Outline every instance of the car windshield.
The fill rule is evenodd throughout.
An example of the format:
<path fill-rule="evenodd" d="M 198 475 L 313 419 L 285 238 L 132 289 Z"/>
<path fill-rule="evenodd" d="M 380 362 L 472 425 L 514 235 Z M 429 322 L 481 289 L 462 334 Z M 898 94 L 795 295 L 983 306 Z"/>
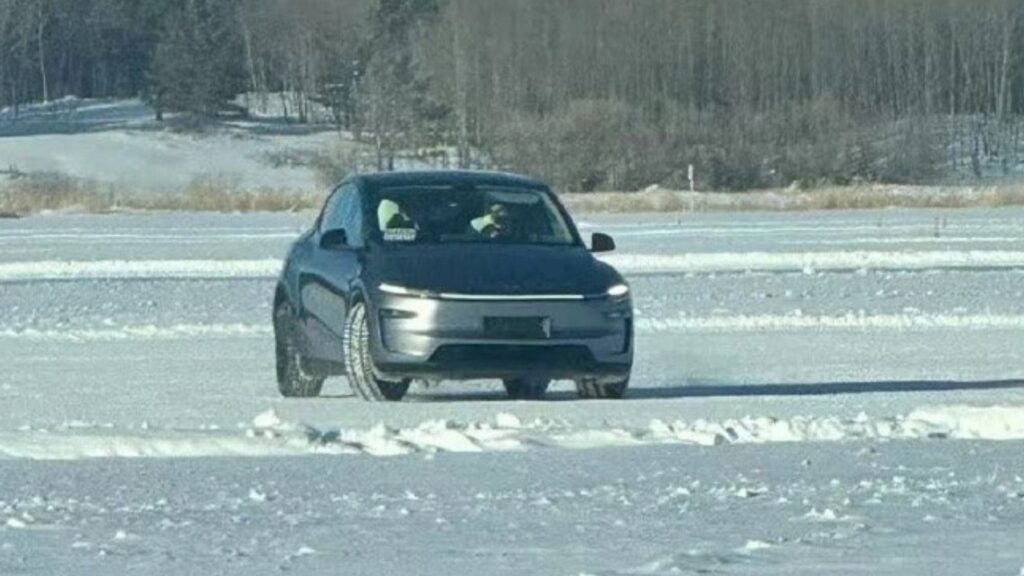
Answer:
<path fill-rule="evenodd" d="M 432 244 L 449 243 L 503 243 L 565 245 L 574 243 L 574 237 L 566 220 L 546 192 L 524 188 L 476 187 L 464 188 L 428 186 L 382 188 L 371 195 L 369 217 L 373 239 L 387 244 L 402 243 Z"/>

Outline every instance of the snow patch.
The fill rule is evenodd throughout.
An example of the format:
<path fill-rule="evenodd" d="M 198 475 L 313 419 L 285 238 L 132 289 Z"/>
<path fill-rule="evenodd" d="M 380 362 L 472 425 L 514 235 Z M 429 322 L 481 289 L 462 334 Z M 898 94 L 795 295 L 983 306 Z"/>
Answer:
<path fill-rule="evenodd" d="M 663 255 L 653 254 L 621 254 L 605 256 L 601 258 L 624 273 L 673 273 L 762 271 L 811 273 L 826 270 L 858 270 L 881 269 L 911 270 L 957 268 L 1024 268 L 1024 251 L 976 250 L 948 251 L 833 251 L 811 252 L 722 252 Z"/>
<path fill-rule="evenodd" d="M 641 317 L 636 320 L 637 331 L 654 333 L 677 331 L 763 331 L 857 329 L 890 330 L 965 329 L 1003 329 L 1024 327 L 1024 315 L 1006 314 L 965 314 L 931 313 L 871 314 L 849 312 L 836 315 L 808 315 L 798 312 L 783 314 L 688 316 L 684 315 L 673 318 L 651 318 Z"/>
<path fill-rule="evenodd" d="M 0 339 L 13 339 L 27 341 L 77 342 L 103 342 L 133 340 L 167 340 L 209 338 L 245 338 L 266 337 L 272 335 L 272 327 L 268 325 L 236 324 L 176 324 L 165 326 L 149 325 L 127 326 L 108 328 L 72 328 L 43 330 L 31 328 L 12 328 L 0 329 Z"/>
<path fill-rule="evenodd" d="M 282 262 L 277 259 L 265 259 L 237 260 L 108 260 L 84 261 L 60 260 L 0 263 L 0 282 L 54 280 L 111 279 L 210 279 L 233 278 L 274 278 L 280 273 Z"/>

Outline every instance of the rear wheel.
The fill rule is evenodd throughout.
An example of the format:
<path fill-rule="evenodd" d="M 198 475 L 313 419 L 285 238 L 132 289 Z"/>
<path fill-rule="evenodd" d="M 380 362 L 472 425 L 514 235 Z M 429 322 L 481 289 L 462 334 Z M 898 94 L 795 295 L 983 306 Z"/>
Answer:
<path fill-rule="evenodd" d="M 521 378 L 505 379 L 503 381 L 504 387 L 511 398 L 518 400 L 538 400 L 544 397 L 550 384 L 550 380 L 542 377 L 519 377 Z"/>
<path fill-rule="evenodd" d="M 623 380 L 615 381 L 602 381 L 595 379 L 583 379 L 576 382 L 577 391 L 580 398 L 587 399 L 619 399 L 623 397 L 629 385 L 629 379 L 628 377 Z"/>
<path fill-rule="evenodd" d="M 375 402 L 386 401 L 400 401 L 408 391 L 411 380 L 407 379 L 395 381 L 386 380 L 380 377 L 375 369 L 370 350 L 370 333 L 365 305 L 360 302 L 352 307 L 347 318 L 344 339 L 344 353 L 349 382 L 354 393 L 362 399 Z"/>
<path fill-rule="evenodd" d="M 324 378 L 309 374 L 303 370 L 303 359 L 299 352 L 297 341 L 297 333 L 290 304 L 285 302 L 280 304 L 275 308 L 274 317 L 275 347 L 276 357 L 276 369 L 279 392 L 286 397 L 315 397 L 320 395 L 324 382 Z"/>

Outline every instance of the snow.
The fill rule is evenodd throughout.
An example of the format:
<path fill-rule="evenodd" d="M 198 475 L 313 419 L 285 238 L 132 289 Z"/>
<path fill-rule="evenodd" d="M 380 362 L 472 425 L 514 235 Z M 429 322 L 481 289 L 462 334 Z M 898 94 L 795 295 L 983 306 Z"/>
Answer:
<path fill-rule="evenodd" d="M 825 270 L 860 270 L 879 269 L 918 270 L 952 268 L 1019 268 L 1024 266 L 1024 251 L 933 251 L 911 252 L 875 251 L 787 252 L 777 253 L 757 252 L 668 255 L 633 254 L 626 256 L 609 256 L 603 259 L 626 273 L 660 273 L 774 271 L 798 271 L 810 274 Z"/>
<path fill-rule="evenodd" d="M 293 166 L 275 166 L 269 157 L 286 152 L 296 157 L 353 145 L 326 127 L 305 127 L 277 122 L 231 122 L 199 134 L 175 132 L 156 122 L 152 110 L 139 100 L 96 101 L 92 100 L 74 100 L 59 103 L 22 106 L 16 118 L 11 108 L 0 112 L 0 166 L 24 172 L 53 172 L 114 185 L 136 192 L 179 192 L 196 177 L 226 178 L 245 188 L 265 187 L 308 191 L 318 189 L 315 175 L 309 168 Z"/>
<path fill-rule="evenodd" d="M 83 279 L 137 278 L 160 279 L 215 278 L 271 278 L 277 276 L 281 269 L 281 262 L 277 260 L 174 260 L 122 261 L 112 260 L 108 261 L 55 261 L 21 262 L 0 264 L 0 282 L 7 281 Z"/>
<path fill-rule="evenodd" d="M 659 419 L 651 420 L 647 426 L 632 428 L 602 422 L 584 425 L 539 419 L 524 424 L 514 415 L 500 412 L 490 421 L 429 420 L 410 428 L 393 428 L 381 423 L 366 429 L 322 429 L 308 423 L 284 422 L 273 409 L 258 414 L 246 430 L 215 430 L 203 431 L 155 430 L 150 427 L 119 430 L 117 426 L 66 422 L 52 430 L 27 429 L 0 434 L 0 459 L 69 460 L 99 458 L 254 457 L 325 454 L 387 457 L 444 452 L 469 453 L 544 450 L 586 450 L 679 444 L 712 447 L 739 444 L 813 443 L 906 440 L 1024 440 L 1024 406 L 936 406 L 917 408 L 908 414 L 874 419 L 862 413 L 853 417 L 814 415 L 790 417 L 748 416 L 720 421 L 705 420 L 665 422 Z"/>
<path fill-rule="evenodd" d="M 31 328 L 7 328 L 0 331 L 0 339 L 15 339 L 19 341 L 50 341 L 63 342 L 145 340 L 166 340 L 235 337 L 240 338 L 253 338 L 272 336 L 272 327 L 264 325 L 242 324 L 181 324 L 160 326 L 152 325 L 122 326 L 107 329 L 101 328 L 59 328 L 42 330 Z"/>
<path fill-rule="evenodd" d="M 637 254 L 601 258 L 626 274 L 715 272 L 719 273 L 761 271 L 814 273 L 826 270 L 852 270 L 863 272 L 871 269 L 894 270 L 925 270 L 951 268 L 1010 269 L 1024 268 L 1024 251 L 946 251 L 942 252 L 886 252 L 722 253 L 669 256 Z M 223 260 L 49 261 L 8 263 L 0 265 L 0 281 L 81 278 L 222 278 L 275 277 L 280 270 L 281 261 L 267 260 Z"/>
<path fill-rule="evenodd" d="M 495 382 L 417 384 L 403 404 L 375 405 L 356 401 L 342 378 L 327 381 L 323 399 L 285 400 L 275 390 L 270 322 L 273 282 L 288 244 L 312 218 L 311 214 L 208 215 L 196 214 L 46 215 L 0 223 L 0 573 L 262 574 L 274 572 L 380 574 L 807 574 L 840 573 L 915 574 L 1018 573 L 1024 565 L 1024 463 L 1024 259 L 1024 209 L 835 212 L 827 214 L 638 215 L 585 217 L 584 231 L 609 230 L 621 245 L 610 261 L 622 264 L 634 292 L 639 356 L 630 395 L 624 401 L 577 401 L 571 383 L 556 382 L 548 402 L 509 402 Z"/>

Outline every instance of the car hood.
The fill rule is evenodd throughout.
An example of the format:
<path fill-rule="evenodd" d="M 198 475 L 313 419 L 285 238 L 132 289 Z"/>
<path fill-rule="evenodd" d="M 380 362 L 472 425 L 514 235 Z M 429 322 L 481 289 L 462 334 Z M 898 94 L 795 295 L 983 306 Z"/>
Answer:
<path fill-rule="evenodd" d="M 598 261 L 584 248 L 576 246 L 546 246 L 479 244 L 385 246 L 374 250 L 367 263 L 368 279 L 378 283 L 385 282 L 414 289 L 467 294 L 601 294 L 622 278 L 608 265 Z"/>

